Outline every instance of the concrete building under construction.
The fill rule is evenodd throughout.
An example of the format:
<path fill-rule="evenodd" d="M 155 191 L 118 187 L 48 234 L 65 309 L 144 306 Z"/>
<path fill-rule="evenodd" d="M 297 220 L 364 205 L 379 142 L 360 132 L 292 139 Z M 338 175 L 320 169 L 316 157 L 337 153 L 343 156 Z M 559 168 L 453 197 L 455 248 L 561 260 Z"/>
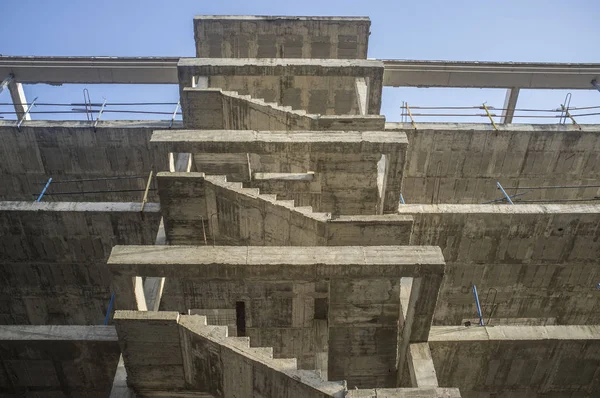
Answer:
<path fill-rule="evenodd" d="M 600 397 L 600 125 L 584 124 L 581 109 L 560 107 L 556 124 L 515 124 L 519 89 L 595 90 L 600 64 L 536 64 L 381 60 L 367 58 L 371 20 L 364 17 L 301 17 L 195 16 L 196 58 L 26 57 L 0 56 L 1 89 L 10 91 L 15 120 L 0 119 L 0 397 L 349 397 L 462 398 Z M 109 120 L 118 103 L 82 103 L 87 120 L 44 120 L 43 99 L 26 100 L 22 84 L 178 84 L 180 99 L 162 120 Z M 404 87 L 506 88 L 503 108 L 480 107 L 483 123 L 419 123 L 417 107 L 403 106 L 404 122 L 390 123 L 380 112 L 383 86 Z"/>

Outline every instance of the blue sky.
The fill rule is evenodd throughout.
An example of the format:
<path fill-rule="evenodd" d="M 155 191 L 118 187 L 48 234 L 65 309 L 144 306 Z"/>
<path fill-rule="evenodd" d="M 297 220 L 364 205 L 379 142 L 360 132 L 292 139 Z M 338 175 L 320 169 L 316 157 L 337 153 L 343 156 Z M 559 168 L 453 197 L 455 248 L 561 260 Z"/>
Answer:
<path fill-rule="evenodd" d="M 130 0 L 105 0 L 101 2 L 48 0 L 20 0 L 3 9 L 3 20 L 0 26 L 0 53 L 5 55 L 150 56 L 194 56 L 193 15 L 206 14 L 296 15 L 334 15 L 369 16 L 372 22 L 369 50 L 370 58 L 398 59 L 559 62 L 600 62 L 597 45 L 600 29 L 597 19 L 597 0 L 544 0 L 463 1 L 459 0 L 411 1 L 322 1 L 306 0 L 293 2 L 266 0 L 244 1 Z M 382 111 L 390 121 L 400 120 L 400 103 L 405 100 L 414 105 L 455 106 L 479 105 L 484 101 L 493 106 L 502 107 L 504 98 L 504 90 L 385 88 Z M 177 102 L 177 89 L 171 86 L 137 86 L 135 90 L 125 86 L 88 85 L 93 102 L 101 102 L 104 97 L 109 102 L 146 101 Z M 35 97 L 44 102 L 81 102 L 83 85 L 67 85 L 56 87 L 41 85 L 26 85 L 25 91 L 29 101 Z M 563 101 L 566 91 L 521 91 L 518 107 L 557 108 Z M 574 90 L 571 106 L 585 106 L 600 105 L 600 92 Z M 11 101 L 7 91 L 0 94 L 0 102 Z"/>

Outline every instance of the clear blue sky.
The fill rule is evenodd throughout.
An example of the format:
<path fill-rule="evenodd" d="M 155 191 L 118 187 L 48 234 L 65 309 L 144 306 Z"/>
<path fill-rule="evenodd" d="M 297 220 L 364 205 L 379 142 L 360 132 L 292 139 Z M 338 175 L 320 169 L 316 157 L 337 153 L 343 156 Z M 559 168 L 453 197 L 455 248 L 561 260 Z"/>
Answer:
<path fill-rule="evenodd" d="M 485 1 L 438 0 L 432 1 L 339 1 L 327 0 L 279 1 L 269 0 L 239 1 L 173 0 L 169 1 L 147 0 L 105 0 L 101 2 L 70 0 L 21 0 L 5 5 L 0 30 L 0 53 L 5 55 L 106 56 L 194 56 L 193 15 L 208 14 L 292 15 L 334 15 L 369 16 L 372 22 L 369 50 L 370 58 L 449 60 L 562 62 L 600 62 L 597 41 L 600 36 L 597 0 L 519 0 Z M 474 90 L 386 88 L 384 92 L 383 112 L 391 122 L 399 119 L 399 105 L 403 100 L 415 105 L 478 105 L 484 102 L 497 107 L 503 106 L 504 90 Z M 103 96 L 109 101 L 177 101 L 177 89 L 171 86 L 137 86 L 136 90 L 127 87 L 88 85 L 93 101 L 102 101 Z M 81 102 L 83 86 L 73 85 L 54 87 L 43 85 L 27 85 L 24 89 L 29 100 L 39 96 L 38 101 Z M 564 99 L 565 91 L 522 91 L 518 107 L 557 108 Z M 572 106 L 600 105 L 600 91 L 573 91 Z M 0 94 L 0 103 L 11 100 L 6 91 Z"/>

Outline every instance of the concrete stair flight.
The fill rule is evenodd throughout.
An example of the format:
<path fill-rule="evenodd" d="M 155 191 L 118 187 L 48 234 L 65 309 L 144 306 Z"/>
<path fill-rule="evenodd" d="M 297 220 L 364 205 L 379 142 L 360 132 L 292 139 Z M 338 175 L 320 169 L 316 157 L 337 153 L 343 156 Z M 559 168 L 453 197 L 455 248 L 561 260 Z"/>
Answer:
<path fill-rule="evenodd" d="M 295 109 L 288 105 L 284 105 L 232 91 L 215 88 L 208 89 L 184 88 L 182 105 L 184 125 L 187 128 L 214 129 L 283 131 L 292 130 L 333 130 L 380 131 L 385 129 L 385 117 L 381 115 L 326 115 L 311 113 L 301 109 Z"/>

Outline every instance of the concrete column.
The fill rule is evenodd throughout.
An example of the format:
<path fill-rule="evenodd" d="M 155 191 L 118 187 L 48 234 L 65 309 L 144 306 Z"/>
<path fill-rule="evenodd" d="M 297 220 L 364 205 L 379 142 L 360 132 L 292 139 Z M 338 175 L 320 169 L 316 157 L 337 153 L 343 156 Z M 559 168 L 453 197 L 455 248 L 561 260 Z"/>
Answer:
<path fill-rule="evenodd" d="M 369 102 L 368 95 L 369 91 L 368 82 L 368 78 L 360 77 L 355 79 L 355 93 L 359 111 L 359 115 L 367 115 L 368 111 Z"/>
<path fill-rule="evenodd" d="M 13 103 L 16 114 L 18 120 L 22 117 L 27 109 L 27 101 L 24 92 L 22 84 L 17 82 L 13 79 L 9 81 L 8 86 Z M 31 120 L 30 114 L 26 114 L 25 120 Z"/>
<path fill-rule="evenodd" d="M 128 310 L 147 311 L 147 307 L 142 278 L 138 276 L 134 277 L 128 276 L 114 276 L 111 287 L 113 292 L 115 295 L 115 301 L 114 305 L 116 310 Z"/>
<path fill-rule="evenodd" d="M 438 381 L 430 350 L 428 343 L 414 343 L 409 346 L 407 361 L 408 369 L 410 374 L 411 384 L 412 387 L 438 387 Z"/>
<path fill-rule="evenodd" d="M 406 316 L 399 323 L 398 366 L 398 385 L 405 385 L 406 369 L 405 369 L 408 359 L 408 350 L 411 343 L 427 342 L 440 287 L 443 279 L 443 274 L 433 274 L 418 278 L 413 278 L 408 307 L 405 311 Z"/>
<path fill-rule="evenodd" d="M 512 89 L 507 89 L 504 106 L 503 108 L 505 109 L 502 113 L 501 124 L 508 124 L 512 123 L 517 102 L 520 89 L 518 88 L 510 88 Z"/>
<path fill-rule="evenodd" d="M 349 389 L 376 387 L 395 387 L 396 379 L 396 349 L 398 342 L 398 334 L 397 330 L 400 311 L 400 281 L 387 279 L 355 280 L 347 281 L 335 279 L 330 282 L 329 327 L 328 380 L 347 380 Z"/>
<path fill-rule="evenodd" d="M 385 164 L 382 190 L 384 201 L 382 212 L 385 213 L 396 213 L 400 202 L 400 194 L 402 190 L 402 184 L 406 153 L 406 147 L 403 147 L 402 150 L 397 153 L 385 153 Z"/>
<path fill-rule="evenodd" d="M 113 380 L 113 384 L 110 395 L 110 398 L 135 398 L 136 395 L 132 389 L 127 386 L 127 374 L 123 360 L 122 354 L 121 354 L 118 364 L 116 372 Z"/>

